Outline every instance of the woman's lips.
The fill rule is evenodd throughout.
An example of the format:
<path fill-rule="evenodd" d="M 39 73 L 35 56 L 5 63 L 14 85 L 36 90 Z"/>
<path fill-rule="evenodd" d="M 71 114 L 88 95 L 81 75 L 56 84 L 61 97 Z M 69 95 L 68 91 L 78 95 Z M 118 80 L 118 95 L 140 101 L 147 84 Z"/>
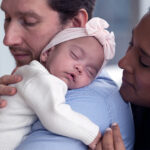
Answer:
<path fill-rule="evenodd" d="M 127 80 L 126 77 L 123 76 L 122 81 L 122 86 L 129 86 L 133 88 L 134 89 L 135 89 L 134 85 Z"/>

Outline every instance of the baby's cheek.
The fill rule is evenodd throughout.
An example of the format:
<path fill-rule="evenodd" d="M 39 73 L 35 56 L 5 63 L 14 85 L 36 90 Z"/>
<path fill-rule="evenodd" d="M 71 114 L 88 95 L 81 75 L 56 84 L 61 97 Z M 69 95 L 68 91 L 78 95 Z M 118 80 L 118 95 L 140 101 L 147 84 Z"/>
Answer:
<path fill-rule="evenodd" d="M 82 79 L 84 80 L 80 81 L 80 87 L 88 86 L 88 85 L 94 80 L 87 77 L 86 77 L 84 78 Z"/>

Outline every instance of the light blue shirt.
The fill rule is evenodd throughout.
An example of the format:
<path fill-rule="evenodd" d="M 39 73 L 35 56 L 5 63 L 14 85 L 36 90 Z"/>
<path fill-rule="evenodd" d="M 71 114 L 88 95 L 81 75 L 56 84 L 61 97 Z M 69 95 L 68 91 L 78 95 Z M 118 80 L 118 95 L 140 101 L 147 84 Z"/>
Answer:
<path fill-rule="evenodd" d="M 117 122 L 119 124 L 123 140 L 127 150 L 129 150 L 133 149 L 134 139 L 134 127 L 131 109 L 130 104 L 123 101 L 118 91 L 118 88 L 116 84 L 104 73 L 99 77 L 91 84 L 90 85 L 83 88 L 73 90 L 69 90 L 66 96 L 66 101 L 72 108 L 72 109 L 85 115 L 86 116 L 99 126 L 100 128 L 101 133 L 104 133 L 105 129 L 109 127 L 113 122 Z M 32 127 L 32 131 L 16 150 L 86 150 L 89 148 L 81 142 L 77 140 L 62 136 L 54 134 L 49 131 L 45 130 L 39 121 L 36 121 Z"/>

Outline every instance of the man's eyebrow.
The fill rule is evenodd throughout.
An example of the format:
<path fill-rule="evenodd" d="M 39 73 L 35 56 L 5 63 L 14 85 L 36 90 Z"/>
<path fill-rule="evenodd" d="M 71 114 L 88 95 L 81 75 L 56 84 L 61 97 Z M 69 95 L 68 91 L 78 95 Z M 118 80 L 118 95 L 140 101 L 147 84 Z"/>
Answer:
<path fill-rule="evenodd" d="M 19 11 L 15 14 L 22 16 L 31 16 L 37 18 L 41 18 L 39 17 L 41 16 L 36 13 L 30 10 L 31 11 L 22 12 L 24 11 Z"/>

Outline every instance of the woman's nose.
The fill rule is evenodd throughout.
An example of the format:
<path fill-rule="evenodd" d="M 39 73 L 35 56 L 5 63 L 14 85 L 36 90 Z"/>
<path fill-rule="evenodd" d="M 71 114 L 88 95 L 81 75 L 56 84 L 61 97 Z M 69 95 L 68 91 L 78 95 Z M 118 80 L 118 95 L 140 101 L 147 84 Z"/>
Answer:
<path fill-rule="evenodd" d="M 19 25 L 16 24 L 12 22 L 13 23 L 11 23 L 6 27 L 5 28 L 5 35 L 3 41 L 3 43 L 7 46 L 11 46 L 20 45 L 22 43 L 21 30 L 18 28 L 20 28 Z"/>
<path fill-rule="evenodd" d="M 134 74 L 134 67 L 133 69 L 131 61 L 127 54 L 121 59 L 120 60 L 118 63 L 118 66 L 122 69 L 123 69 L 132 74 L 133 72 Z"/>

